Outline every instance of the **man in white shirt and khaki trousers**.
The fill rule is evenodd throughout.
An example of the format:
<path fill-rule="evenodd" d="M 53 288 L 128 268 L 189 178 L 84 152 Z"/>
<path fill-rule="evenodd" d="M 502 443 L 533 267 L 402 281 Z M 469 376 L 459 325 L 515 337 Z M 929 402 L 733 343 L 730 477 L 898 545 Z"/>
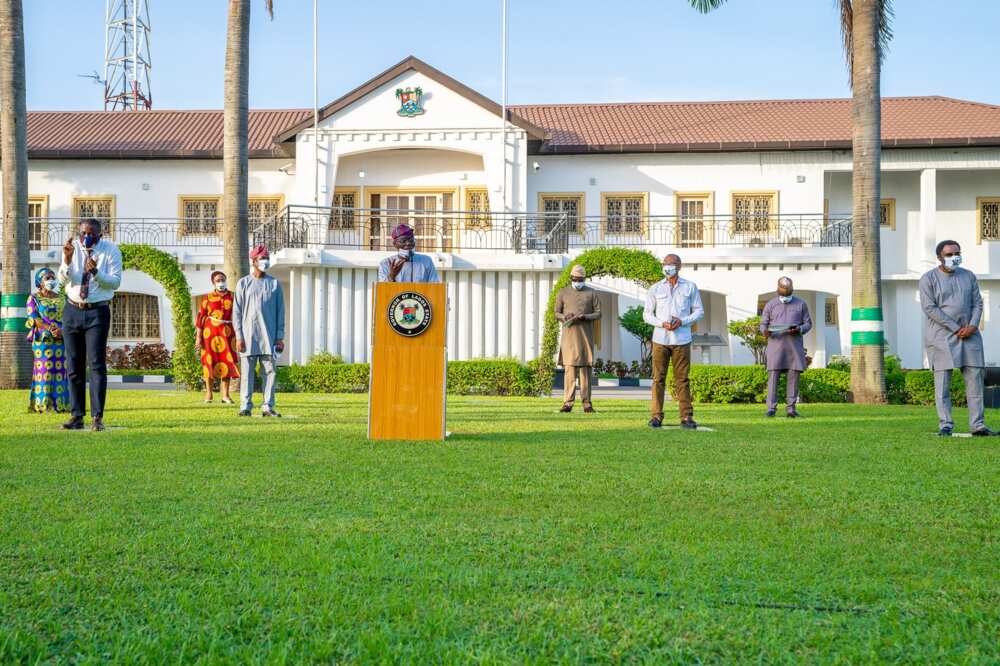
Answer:
<path fill-rule="evenodd" d="M 643 316 L 646 323 L 654 326 L 652 350 L 652 395 L 650 427 L 659 428 L 662 424 L 665 381 L 670 363 L 674 366 L 674 393 L 679 405 L 681 428 L 696 429 L 697 425 L 693 418 L 693 410 L 688 377 L 691 353 L 691 325 L 703 318 L 704 312 L 699 290 L 694 283 L 679 277 L 682 261 L 677 254 L 669 254 L 663 260 L 663 271 L 665 278 L 651 287 L 647 294 Z"/>

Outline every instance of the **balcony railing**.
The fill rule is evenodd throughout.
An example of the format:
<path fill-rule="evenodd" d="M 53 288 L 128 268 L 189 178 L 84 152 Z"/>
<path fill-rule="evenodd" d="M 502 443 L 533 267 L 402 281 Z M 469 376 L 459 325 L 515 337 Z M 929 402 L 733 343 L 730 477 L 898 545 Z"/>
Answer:
<path fill-rule="evenodd" d="M 769 248 L 848 247 L 852 244 L 850 218 L 812 214 L 758 216 L 750 218 L 718 215 L 689 218 L 670 216 L 648 216 L 632 218 L 598 217 L 576 217 L 561 213 L 494 213 L 410 210 L 323 208 L 291 205 L 264 222 L 251 222 L 250 244 L 265 244 L 274 251 L 289 248 L 392 251 L 391 230 L 403 222 L 414 228 L 419 252 L 453 252 L 476 251 L 555 254 L 601 246 L 648 248 Z M 105 235 L 120 243 L 146 244 L 169 251 L 221 248 L 221 220 L 165 218 L 116 218 L 106 222 Z M 78 218 L 32 218 L 29 222 L 29 242 L 32 250 L 56 250 L 77 232 Z"/>

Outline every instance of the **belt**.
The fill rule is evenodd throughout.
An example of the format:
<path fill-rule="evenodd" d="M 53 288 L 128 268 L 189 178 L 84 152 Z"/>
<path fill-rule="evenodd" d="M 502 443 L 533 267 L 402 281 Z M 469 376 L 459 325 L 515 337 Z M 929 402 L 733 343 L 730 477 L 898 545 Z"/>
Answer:
<path fill-rule="evenodd" d="M 108 300 L 92 303 L 78 303 L 67 298 L 67 302 L 77 308 L 83 310 L 93 309 L 110 303 L 110 300 Z"/>

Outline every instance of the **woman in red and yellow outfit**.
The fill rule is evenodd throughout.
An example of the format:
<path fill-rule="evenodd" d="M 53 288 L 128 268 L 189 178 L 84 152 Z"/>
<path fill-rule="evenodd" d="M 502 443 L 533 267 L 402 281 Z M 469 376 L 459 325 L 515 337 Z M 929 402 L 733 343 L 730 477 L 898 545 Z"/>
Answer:
<path fill-rule="evenodd" d="M 196 321 L 196 346 L 200 349 L 206 388 L 205 402 L 213 402 L 212 386 L 214 379 L 219 380 L 223 404 L 233 404 L 230 394 L 230 380 L 239 377 L 235 349 L 235 336 L 232 324 L 233 294 L 227 288 L 226 275 L 220 271 L 215 271 L 211 274 L 214 290 L 203 298 Z"/>

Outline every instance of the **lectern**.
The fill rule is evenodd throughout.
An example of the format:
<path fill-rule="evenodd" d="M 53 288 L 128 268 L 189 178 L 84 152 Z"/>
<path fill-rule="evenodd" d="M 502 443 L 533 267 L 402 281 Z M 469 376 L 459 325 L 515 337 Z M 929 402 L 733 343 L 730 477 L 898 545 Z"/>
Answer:
<path fill-rule="evenodd" d="M 440 283 L 405 283 L 387 282 L 376 284 L 373 297 L 372 351 L 370 369 L 368 436 L 370 440 L 443 440 L 445 436 L 445 417 L 447 304 L 445 286 Z"/>

